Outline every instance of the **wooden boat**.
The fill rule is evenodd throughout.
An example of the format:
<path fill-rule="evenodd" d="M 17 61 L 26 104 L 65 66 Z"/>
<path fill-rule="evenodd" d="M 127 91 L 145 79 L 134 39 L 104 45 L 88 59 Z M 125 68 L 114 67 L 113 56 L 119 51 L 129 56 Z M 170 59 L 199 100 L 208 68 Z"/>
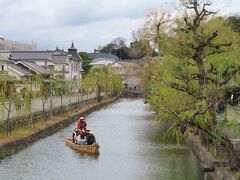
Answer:
<path fill-rule="evenodd" d="M 96 154 L 99 153 L 99 146 L 98 144 L 88 145 L 78 145 L 72 142 L 72 138 L 66 138 L 65 141 L 66 145 L 67 145 L 73 149 L 79 152 L 86 153 Z"/>

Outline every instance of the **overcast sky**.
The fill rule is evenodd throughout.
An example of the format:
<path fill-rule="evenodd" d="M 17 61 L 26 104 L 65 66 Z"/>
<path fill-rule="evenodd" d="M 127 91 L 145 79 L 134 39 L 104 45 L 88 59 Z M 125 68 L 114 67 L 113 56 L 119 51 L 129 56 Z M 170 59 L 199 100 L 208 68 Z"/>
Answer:
<path fill-rule="evenodd" d="M 51 49 L 55 49 L 58 44 L 58 48 L 68 48 L 73 40 L 76 47 L 81 51 L 86 51 L 91 52 L 100 45 L 103 45 L 109 42 L 114 38 L 119 37 L 123 37 L 130 41 L 131 39 L 131 32 L 141 26 L 144 18 L 149 9 L 156 8 L 166 8 L 172 12 L 174 11 L 173 0 L 0 0 L 1 13 L 0 18 L 0 35 L 4 36 L 7 39 L 30 43 L 32 40 L 38 44 L 38 49 L 42 50 Z M 232 14 L 240 12 L 240 0 L 213 0 L 214 7 L 225 14 Z"/>

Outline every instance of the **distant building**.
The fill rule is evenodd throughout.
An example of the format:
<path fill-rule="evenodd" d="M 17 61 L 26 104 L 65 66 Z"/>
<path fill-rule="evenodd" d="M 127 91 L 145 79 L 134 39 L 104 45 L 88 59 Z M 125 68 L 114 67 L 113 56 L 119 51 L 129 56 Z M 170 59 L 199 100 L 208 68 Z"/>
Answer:
<path fill-rule="evenodd" d="M 47 76 L 52 72 L 53 72 L 53 76 L 62 78 L 68 80 L 73 80 L 80 79 L 81 77 L 81 73 L 83 72 L 82 67 L 82 59 L 75 48 L 73 42 L 71 46 L 68 50 L 68 52 L 65 52 L 57 48 L 56 50 L 52 51 L 46 50 L 48 51 L 25 51 L 27 50 L 22 51 L 4 50 L 0 51 L 0 56 L 3 58 L 7 59 L 12 62 L 16 65 L 34 74 L 40 74 L 47 75 Z"/>
<path fill-rule="evenodd" d="M 27 69 L 18 65 L 4 57 L 0 55 L 0 62 L 1 66 L 0 71 L 0 79 L 17 80 L 22 80 L 22 79 L 31 77 L 33 74 Z M 4 77 L 6 78 L 3 78 Z"/>
<path fill-rule="evenodd" d="M 61 50 L 60 51 L 57 47 L 57 49 L 51 53 L 52 61 L 54 65 L 54 76 L 57 77 L 61 77 L 65 79 L 70 79 L 71 63 L 70 61 L 67 53 Z"/>
<path fill-rule="evenodd" d="M 81 77 L 81 72 L 83 72 L 82 66 L 82 62 L 83 60 L 79 54 L 78 54 L 77 50 L 74 46 L 74 44 L 73 42 L 71 46 L 68 50 L 68 57 L 70 61 L 71 66 L 70 79 L 80 79 Z"/>
<path fill-rule="evenodd" d="M 109 65 L 114 63 L 116 60 L 112 59 L 104 58 L 100 58 L 96 59 L 92 60 L 93 61 L 89 64 L 94 68 L 98 68 L 105 67 L 109 66 Z"/>
<path fill-rule="evenodd" d="M 7 58 L 5 58 L 5 57 L 0 55 L 0 80 L 4 78 L 2 77 L 7 77 L 8 76 L 7 67 Z"/>
<path fill-rule="evenodd" d="M 119 57 L 113 54 L 109 53 L 102 53 L 95 49 L 94 52 L 95 53 L 89 53 L 90 60 L 91 58 L 92 60 L 101 58 L 110 59 L 119 60 Z"/>
<path fill-rule="evenodd" d="M 50 70 L 54 68 L 54 65 L 52 60 L 51 51 L 10 51 L 9 59 L 11 60 L 18 61 L 24 61 L 37 64 L 38 65 L 48 70 Z M 1 55 L 1 51 L 0 53 Z"/>
<path fill-rule="evenodd" d="M 33 42 L 31 44 L 23 43 L 15 41 L 5 39 L 4 37 L 0 36 L 0 50 L 24 50 L 33 51 L 37 50 L 37 44 Z"/>

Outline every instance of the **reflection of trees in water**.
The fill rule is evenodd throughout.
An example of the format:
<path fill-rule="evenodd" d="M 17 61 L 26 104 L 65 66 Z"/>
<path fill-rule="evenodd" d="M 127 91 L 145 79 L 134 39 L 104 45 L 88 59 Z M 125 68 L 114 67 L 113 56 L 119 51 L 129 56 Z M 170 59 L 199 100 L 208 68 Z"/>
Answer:
<path fill-rule="evenodd" d="M 80 153 L 76 151 L 74 152 L 79 154 L 79 158 L 81 159 L 88 160 L 98 160 L 100 153 L 94 154 Z"/>

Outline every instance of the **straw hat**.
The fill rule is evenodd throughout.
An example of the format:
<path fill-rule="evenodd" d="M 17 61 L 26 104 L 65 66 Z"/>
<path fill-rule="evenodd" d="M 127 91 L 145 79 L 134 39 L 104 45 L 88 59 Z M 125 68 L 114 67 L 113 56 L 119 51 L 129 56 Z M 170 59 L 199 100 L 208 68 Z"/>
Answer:
<path fill-rule="evenodd" d="M 85 120 L 85 118 L 84 117 L 80 117 L 80 120 Z"/>
<path fill-rule="evenodd" d="M 94 135 L 93 130 L 92 132 L 91 130 L 87 133 L 90 134 Z"/>

